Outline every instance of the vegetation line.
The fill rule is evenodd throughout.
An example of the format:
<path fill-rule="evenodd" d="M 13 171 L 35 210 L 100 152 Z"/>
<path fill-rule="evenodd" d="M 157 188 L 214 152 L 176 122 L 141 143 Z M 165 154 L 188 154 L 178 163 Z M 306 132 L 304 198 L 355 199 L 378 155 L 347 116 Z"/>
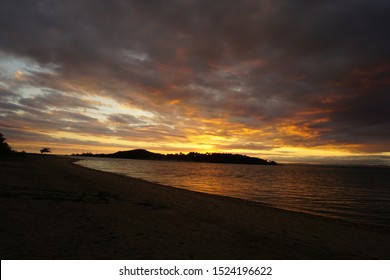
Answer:
<path fill-rule="evenodd" d="M 144 149 L 133 149 L 135 150 L 123 151 L 119 151 L 115 153 L 107 154 L 94 154 L 90 153 L 76 154 L 71 154 L 74 156 L 100 157 L 109 158 L 125 158 L 129 159 L 164 160 L 194 162 L 224 163 L 245 164 L 270 165 L 277 165 L 276 161 L 270 161 L 255 157 L 250 157 L 245 155 L 225 153 L 203 153 L 191 152 L 187 154 L 180 153 L 174 154 L 166 154 L 155 153 L 148 151 Z"/>

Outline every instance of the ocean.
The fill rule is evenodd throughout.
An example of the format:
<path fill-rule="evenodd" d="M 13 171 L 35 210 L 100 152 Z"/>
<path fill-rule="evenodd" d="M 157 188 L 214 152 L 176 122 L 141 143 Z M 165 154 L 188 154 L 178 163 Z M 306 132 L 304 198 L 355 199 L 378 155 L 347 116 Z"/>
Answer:
<path fill-rule="evenodd" d="M 382 167 L 328 166 L 312 165 L 282 165 L 274 166 L 185 162 L 144 160 L 80 157 L 76 164 L 90 168 L 108 172 L 116 173 L 153 182 L 194 191 L 239 198 L 267 204 L 273 207 L 366 224 L 386 226 L 390 226 L 390 168 Z"/>

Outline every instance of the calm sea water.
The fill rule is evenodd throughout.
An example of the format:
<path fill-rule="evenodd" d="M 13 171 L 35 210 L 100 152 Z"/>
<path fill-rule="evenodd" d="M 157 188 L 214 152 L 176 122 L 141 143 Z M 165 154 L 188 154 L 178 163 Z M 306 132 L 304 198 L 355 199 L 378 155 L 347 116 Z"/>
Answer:
<path fill-rule="evenodd" d="M 274 207 L 352 221 L 361 223 L 390 226 L 390 168 L 358 167 L 342 167 L 290 165 L 271 166 L 251 165 L 199 163 L 143 160 L 96 158 L 82 158 L 77 164 L 90 168 L 124 175 L 180 188 L 226 196 L 235 197 L 268 204 Z"/>

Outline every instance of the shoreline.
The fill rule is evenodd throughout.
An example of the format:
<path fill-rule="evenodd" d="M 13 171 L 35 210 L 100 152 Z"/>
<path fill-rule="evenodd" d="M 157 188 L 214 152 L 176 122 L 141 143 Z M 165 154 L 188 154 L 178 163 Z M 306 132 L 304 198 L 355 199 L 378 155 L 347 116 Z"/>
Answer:
<path fill-rule="evenodd" d="M 390 259 L 389 229 L 280 209 L 264 204 L 241 199 L 196 192 L 158 184 L 117 174 L 100 171 L 74 164 L 75 159 L 57 156 L 27 155 L 23 158 L 0 159 L 1 188 L 0 197 L 4 221 L 0 226 L 0 254 L 3 259 L 386 259 Z"/>
<path fill-rule="evenodd" d="M 357 225 L 363 225 L 373 227 L 380 229 L 384 228 L 390 230 L 390 224 L 378 222 L 359 220 L 353 217 L 348 219 L 348 218 L 343 217 L 343 213 L 336 213 L 332 215 L 323 214 L 317 211 L 311 210 L 302 210 L 298 208 L 288 207 L 283 208 L 272 204 L 257 200 L 253 200 L 244 196 L 233 196 L 193 189 L 190 185 L 183 185 L 184 187 L 174 185 L 172 182 L 159 182 L 139 177 L 132 177 L 132 176 L 112 171 L 108 171 L 101 169 L 96 169 L 87 165 L 76 163 L 80 161 L 88 161 L 90 157 L 76 156 L 69 156 L 67 157 L 75 159 L 73 163 L 79 166 L 89 169 L 117 175 L 139 180 L 142 180 L 153 184 L 180 189 L 197 193 L 201 193 L 246 201 L 257 203 L 263 206 L 281 210 L 295 213 L 299 213 L 317 217 L 349 223 Z M 300 164 L 290 164 L 296 166 L 303 166 L 328 167 L 355 168 L 384 168 L 382 167 L 362 166 L 322 165 Z M 95 156 L 91 158 L 122 160 L 141 160 L 158 162 L 161 161 L 163 162 L 167 160 L 149 159 L 142 159 L 120 158 L 112 158 L 102 157 L 100 158 Z M 192 162 L 188 161 L 187 163 L 192 163 L 196 164 L 199 162 Z M 284 164 L 278 164 L 278 166 L 282 166 Z M 209 162 L 208 164 L 217 164 Z M 222 164 L 228 164 L 227 162 Z M 237 164 L 231 163 L 229 163 L 235 165 Z"/>
<path fill-rule="evenodd" d="M 378 224 L 358 222 L 337 217 L 332 217 L 324 215 L 317 214 L 307 211 L 308 212 L 296 210 L 281 208 L 268 203 L 237 197 L 211 193 L 198 191 L 195 190 L 178 187 L 171 185 L 150 181 L 146 179 L 133 177 L 115 172 L 105 171 L 88 167 L 76 163 L 82 159 L 73 158 L 75 160 L 71 162 L 80 167 L 88 169 L 114 175 L 132 179 L 133 180 L 139 180 L 148 183 L 160 186 L 161 187 L 172 188 L 203 195 L 203 194 L 208 195 L 212 197 L 218 197 L 226 199 L 230 199 L 240 201 L 243 203 L 252 203 L 260 206 L 283 211 L 290 212 L 294 214 L 307 215 L 310 217 L 314 217 L 319 219 L 323 219 L 331 221 L 345 223 L 357 226 L 363 226 L 375 228 L 379 230 L 390 230 L 390 226 Z M 72 158 L 70 155 L 69 158 Z"/>

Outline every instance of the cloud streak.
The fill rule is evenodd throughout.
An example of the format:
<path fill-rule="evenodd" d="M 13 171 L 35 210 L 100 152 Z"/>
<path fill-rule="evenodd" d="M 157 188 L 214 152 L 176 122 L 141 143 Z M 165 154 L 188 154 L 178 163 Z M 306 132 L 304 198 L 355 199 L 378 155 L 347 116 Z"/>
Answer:
<path fill-rule="evenodd" d="M 154 144 L 169 150 L 170 134 L 174 149 L 180 143 L 183 148 L 228 150 L 234 147 L 254 153 L 285 147 L 336 149 L 353 153 L 389 153 L 390 119 L 388 112 L 390 81 L 390 40 L 385 31 L 389 29 L 388 14 L 390 7 L 389 1 L 294 1 L 294 4 L 284 1 L 197 1 L 193 0 L 161 1 L 70 1 L 62 2 L 45 0 L 41 1 L 2 1 L 0 5 L 0 50 L 7 59 L 0 60 L 1 80 L 0 114 L 2 122 L 24 131 L 68 132 L 113 137 L 141 143 L 143 139 L 153 139 Z M 27 62 L 19 71 L 5 75 L 17 66 L 11 64 L 16 59 Z M 115 108 L 109 103 L 121 104 Z"/>

